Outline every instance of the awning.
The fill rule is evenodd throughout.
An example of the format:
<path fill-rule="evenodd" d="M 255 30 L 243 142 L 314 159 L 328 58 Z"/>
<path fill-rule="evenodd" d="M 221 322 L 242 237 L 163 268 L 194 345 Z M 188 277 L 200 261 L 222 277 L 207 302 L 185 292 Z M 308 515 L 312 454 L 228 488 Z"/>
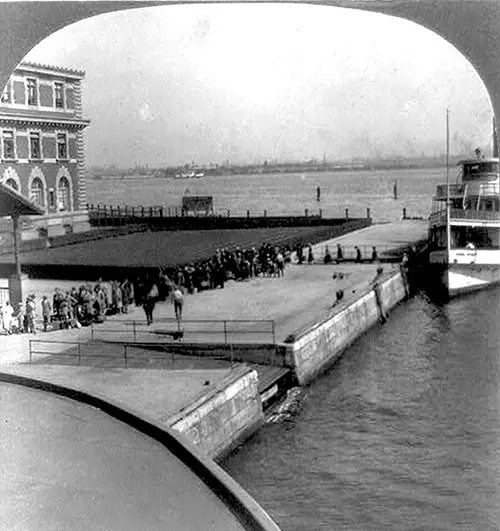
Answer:
<path fill-rule="evenodd" d="M 25 215 L 43 215 L 44 211 L 40 207 L 12 188 L 0 182 L 0 217 L 6 216 Z"/>

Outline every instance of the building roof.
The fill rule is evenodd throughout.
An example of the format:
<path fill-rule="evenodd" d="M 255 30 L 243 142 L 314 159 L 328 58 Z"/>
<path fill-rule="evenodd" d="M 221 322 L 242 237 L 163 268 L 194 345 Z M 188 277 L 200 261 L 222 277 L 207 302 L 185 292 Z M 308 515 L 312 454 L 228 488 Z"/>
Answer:
<path fill-rule="evenodd" d="M 456 165 L 473 164 L 482 163 L 486 163 L 499 162 L 499 158 L 489 157 L 491 158 L 473 158 L 461 160 Z"/>
<path fill-rule="evenodd" d="M 46 64 L 31 62 L 22 62 L 16 67 L 19 69 L 26 68 L 32 70 L 47 70 L 54 73 L 58 74 L 62 74 L 80 77 L 85 77 L 85 71 L 64 67 Z"/>
<path fill-rule="evenodd" d="M 43 215 L 44 211 L 38 206 L 12 188 L 0 182 L 0 217 L 18 215 Z"/>

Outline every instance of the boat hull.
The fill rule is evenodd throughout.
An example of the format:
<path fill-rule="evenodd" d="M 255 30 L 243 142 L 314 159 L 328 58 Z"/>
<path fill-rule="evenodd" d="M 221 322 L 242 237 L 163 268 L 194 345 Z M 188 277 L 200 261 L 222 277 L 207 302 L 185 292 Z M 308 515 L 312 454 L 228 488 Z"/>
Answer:
<path fill-rule="evenodd" d="M 495 285 L 500 284 L 500 265 L 486 264 L 435 264 L 433 268 L 437 274 L 439 283 L 438 290 L 451 298 L 464 294 L 484 289 Z"/>

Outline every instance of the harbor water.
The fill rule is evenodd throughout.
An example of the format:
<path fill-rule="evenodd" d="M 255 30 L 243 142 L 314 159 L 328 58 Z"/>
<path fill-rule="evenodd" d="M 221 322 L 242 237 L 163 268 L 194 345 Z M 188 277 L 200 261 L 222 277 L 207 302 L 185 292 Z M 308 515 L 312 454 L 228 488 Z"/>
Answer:
<path fill-rule="evenodd" d="M 257 175 L 207 176 L 200 178 L 176 179 L 140 177 L 106 178 L 99 180 L 87 180 L 87 201 L 92 204 L 126 205 L 137 206 L 163 205 L 168 207 L 179 206 L 183 195 L 213 196 L 214 210 L 220 213 L 235 215 L 246 215 L 248 210 L 252 216 L 261 216 L 266 209 L 268 215 L 303 215 L 306 208 L 309 214 L 317 214 L 321 208 L 323 217 L 344 217 L 346 207 L 350 217 L 365 217 L 369 207 L 371 217 L 376 221 L 398 220 L 402 218 L 402 209 L 406 208 L 408 215 L 414 217 L 428 217 L 431 201 L 436 185 L 445 182 L 445 168 L 429 169 L 362 171 L 345 171 L 316 173 L 271 174 Z M 394 200 L 394 185 L 397 181 L 398 199 Z M 321 191 L 320 201 L 316 201 L 318 185 Z"/>
<path fill-rule="evenodd" d="M 500 289 L 492 289 L 437 305 L 422 294 L 395 309 L 384 326 L 376 327 L 356 342 L 330 372 L 304 391 L 302 407 L 293 420 L 264 426 L 257 435 L 226 460 L 225 467 L 273 517 L 284 531 L 315 530 L 383 531 L 500 530 Z"/>

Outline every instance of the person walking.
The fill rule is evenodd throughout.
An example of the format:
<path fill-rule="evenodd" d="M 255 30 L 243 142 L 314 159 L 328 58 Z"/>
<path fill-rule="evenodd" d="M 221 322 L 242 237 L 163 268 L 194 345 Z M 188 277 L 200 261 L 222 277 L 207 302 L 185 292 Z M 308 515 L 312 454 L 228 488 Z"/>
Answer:
<path fill-rule="evenodd" d="M 159 297 L 159 290 L 157 285 L 153 283 L 149 286 L 149 290 L 144 297 L 142 302 L 143 308 L 145 313 L 148 327 L 153 323 L 153 314 L 156 303 Z"/>
<path fill-rule="evenodd" d="M 43 324 L 44 328 L 44 332 L 47 332 L 51 316 L 52 308 L 51 304 L 46 295 L 44 295 L 42 299 L 42 304 L 41 302 L 42 310 Z"/>
<path fill-rule="evenodd" d="M 337 244 L 337 261 L 339 262 L 343 260 L 343 252 L 342 248 L 340 244 Z"/>
<path fill-rule="evenodd" d="M 25 314 L 23 304 L 22 302 L 19 302 L 16 306 L 14 313 L 14 325 L 17 329 L 18 334 L 26 332 L 25 327 Z"/>
<path fill-rule="evenodd" d="M 373 246 L 372 249 L 372 262 L 374 262 L 378 260 L 378 256 L 377 251 L 375 246 Z"/>
<path fill-rule="evenodd" d="M 307 257 L 308 264 L 309 264 L 313 263 L 314 259 L 313 253 L 312 246 L 310 243 L 308 246 L 308 259 Z"/>
<path fill-rule="evenodd" d="M 362 261 L 362 257 L 360 248 L 357 246 L 355 246 L 356 254 L 355 262 L 357 263 L 361 263 Z"/>
<path fill-rule="evenodd" d="M 183 304 L 184 302 L 182 290 L 181 291 L 180 287 L 176 286 L 172 292 L 172 298 L 174 306 L 175 316 L 178 322 L 182 319 Z"/>
<path fill-rule="evenodd" d="M 9 301 L 6 301 L 1 310 L 1 315 L 3 328 L 9 336 L 12 332 L 11 330 L 12 324 L 12 318 L 14 311 L 13 307 L 11 306 Z"/>
<path fill-rule="evenodd" d="M 27 297 L 26 306 L 26 312 L 27 332 L 30 333 L 36 334 L 35 323 L 35 313 L 36 309 L 35 302 L 35 295 L 31 295 Z"/>

